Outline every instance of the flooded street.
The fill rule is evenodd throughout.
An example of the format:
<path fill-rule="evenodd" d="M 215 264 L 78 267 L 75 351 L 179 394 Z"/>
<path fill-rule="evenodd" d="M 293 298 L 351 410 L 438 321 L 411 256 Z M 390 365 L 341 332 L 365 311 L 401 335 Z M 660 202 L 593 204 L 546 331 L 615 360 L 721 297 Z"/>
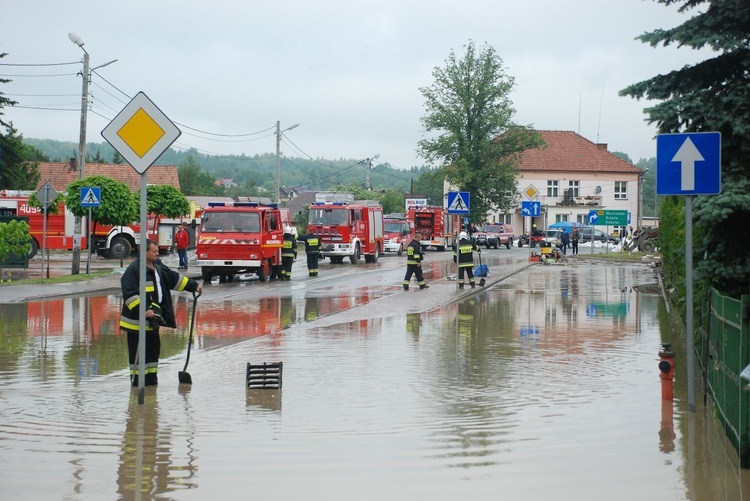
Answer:
<path fill-rule="evenodd" d="M 178 386 L 177 373 L 184 368 L 192 296 L 182 295 L 175 300 L 179 330 L 163 332 L 158 388 L 147 387 L 144 405 L 128 387 L 126 342 L 116 329 L 122 300 L 117 295 L 61 298 L 0 305 L 0 499 L 101 500 L 243 498 L 329 500 L 433 499 L 618 500 L 750 500 L 750 475 L 736 465 L 735 454 L 698 395 L 698 412 L 687 413 L 685 353 L 677 334 L 673 334 L 651 270 L 645 265 L 573 261 L 567 266 L 525 266 L 523 250 L 486 252 L 497 279 L 506 267 L 510 276 L 456 302 L 455 283 L 446 279 L 450 265 L 430 255 L 429 290 L 402 292 L 403 262 L 385 258 L 375 265 L 341 267 L 342 279 L 298 277 L 286 284 L 211 284 L 199 302 L 194 344 L 188 369 L 194 385 Z M 247 363 L 283 362 L 282 390 L 246 390 Z M 678 357 L 673 402 L 663 400 L 658 365 L 661 343 L 672 343 Z"/>

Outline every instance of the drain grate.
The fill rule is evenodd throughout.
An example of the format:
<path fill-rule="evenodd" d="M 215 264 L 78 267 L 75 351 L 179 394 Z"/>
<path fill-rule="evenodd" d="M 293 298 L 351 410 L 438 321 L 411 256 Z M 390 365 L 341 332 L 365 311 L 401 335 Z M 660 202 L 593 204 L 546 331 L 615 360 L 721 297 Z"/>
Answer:
<path fill-rule="evenodd" d="M 281 389 L 282 383 L 283 362 L 265 362 L 261 364 L 247 364 L 246 379 L 247 389 Z"/>

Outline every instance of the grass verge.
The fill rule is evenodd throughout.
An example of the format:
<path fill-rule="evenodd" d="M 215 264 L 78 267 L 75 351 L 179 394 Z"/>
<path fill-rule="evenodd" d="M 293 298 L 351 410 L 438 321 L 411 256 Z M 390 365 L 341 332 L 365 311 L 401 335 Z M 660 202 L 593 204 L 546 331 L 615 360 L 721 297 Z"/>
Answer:
<path fill-rule="evenodd" d="M 40 278 L 34 278 L 14 280 L 7 280 L 7 279 L 0 283 L 0 287 L 24 284 L 48 284 L 71 283 L 90 280 L 111 274 L 113 270 L 101 270 L 87 274 L 67 275 L 45 278 L 43 282 Z"/>
<path fill-rule="evenodd" d="M 649 255 L 655 257 L 659 257 L 657 255 L 641 252 L 610 252 L 608 253 L 599 253 L 593 254 L 580 253 L 577 255 L 577 259 L 591 259 L 624 262 L 643 262 L 643 257 Z"/>

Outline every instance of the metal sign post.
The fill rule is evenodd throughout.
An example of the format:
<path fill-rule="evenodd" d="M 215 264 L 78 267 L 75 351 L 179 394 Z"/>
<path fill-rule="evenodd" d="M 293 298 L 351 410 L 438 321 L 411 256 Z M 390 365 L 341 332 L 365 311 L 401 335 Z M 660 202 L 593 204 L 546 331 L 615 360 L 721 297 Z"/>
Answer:
<path fill-rule="evenodd" d="M 139 405 L 145 402 L 145 359 L 146 267 L 147 233 L 146 208 L 147 182 L 146 171 L 179 136 L 181 132 L 143 92 L 139 92 L 102 132 L 102 135 L 141 176 L 140 191 L 140 219 L 139 270 L 140 292 L 139 319 L 138 372 Z"/>
<path fill-rule="evenodd" d="M 721 136 L 719 132 L 662 134 L 657 137 L 656 195 L 685 195 L 685 235 L 686 327 L 688 411 L 695 412 L 695 388 L 693 302 L 693 267 L 692 196 L 697 195 L 713 195 L 721 193 Z"/>

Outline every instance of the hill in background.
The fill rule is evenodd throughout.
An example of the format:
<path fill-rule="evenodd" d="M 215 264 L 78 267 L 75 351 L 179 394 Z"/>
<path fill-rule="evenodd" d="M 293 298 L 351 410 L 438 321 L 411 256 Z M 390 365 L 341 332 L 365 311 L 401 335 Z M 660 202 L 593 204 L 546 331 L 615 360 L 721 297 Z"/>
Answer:
<path fill-rule="evenodd" d="M 276 182 L 276 157 L 273 153 L 251 156 L 240 155 L 216 156 L 203 154 L 195 150 L 180 151 L 170 148 L 156 161 L 154 165 L 182 165 L 190 156 L 198 163 L 203 171 L 218 179 L 233 179 L 239 186 L 248 183 L 274 191 Z M 287 157 L 281 156 L 280 161 L 280 178 L 282 186 L 304 187 L 311 190 L 328 190 L 340 185 L 346 186 L 353 185 L 364 186 L 367 175 L 367 165 L 360 159 L 343 159 L 333 160 Z M 417 180 L 422 173 L 430 171 L 427 167 L 413 168 L 407 171 L 394 168 L 387 163 L 379 164 L 373 163 L 370 175 L 372 190 L 394 190 L 408 194 L 412 182 Z M 31 145 L 40 151 L 52 162 L 68 162 L 77 155 L 78 147 L 77 143 L 44 139 L 24 138 L 24 143 Z M 115 152 L 111 145 L 104 143 L 87 143 L 87 163 L 114 163 Z"/>

